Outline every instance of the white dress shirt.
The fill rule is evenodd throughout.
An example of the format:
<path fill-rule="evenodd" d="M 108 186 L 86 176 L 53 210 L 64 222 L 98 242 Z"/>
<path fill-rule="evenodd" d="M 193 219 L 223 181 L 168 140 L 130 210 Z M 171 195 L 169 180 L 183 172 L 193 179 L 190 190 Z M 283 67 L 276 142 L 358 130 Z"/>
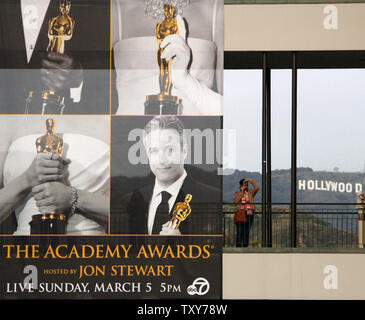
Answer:
<path fill-rule="evenodd" d="M 185 169 L 181 177 L 168 187 L 164 189 L 158 182 L 156 178 L 152 196 L 151 201 L 149 205 L 148 218 L 148 233 L 152 235 L 153 225 L 157 209 L 162 200 L 161 192 L 164 191 L 168 192 L 171 196 L 169 200 L 168 199 L 169 212 L 171 211 L 180 190 L 182 186 L 187 175 Z"/>
<path fill-rule="evenodd" d="M 21 8 L 23 24 L 25 43 L 26 48 L 27 62 L 29 63 L 33 53 L 40 31 L 42 25 L 48 8 L 51 0 L 21 0 Z M 72 100 L 76 103 L 80 101 L 81 97 L 81 92 L 83 83 L 77 88 L 70 88 L 70 96 Z"/>

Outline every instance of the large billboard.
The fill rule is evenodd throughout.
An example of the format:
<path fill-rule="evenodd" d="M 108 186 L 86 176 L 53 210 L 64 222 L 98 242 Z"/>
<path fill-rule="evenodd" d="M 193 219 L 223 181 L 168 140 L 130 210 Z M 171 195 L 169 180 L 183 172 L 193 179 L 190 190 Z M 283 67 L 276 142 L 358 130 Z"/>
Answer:
<path fill-rule="evenodd" d="M 1 249 L 1 279 L 0 296 L 4 299 L 95 298 L 99 299 L 168 298 L 221 298 L 221 178 L 219 174 L 221 142 L 223 103 L 223 0 L 188 1 L 132 0 L 59 0 L 41 1 L 5 0 L 0 4 L 0 67 L 1 187 L 0 191 Z M 206 155 L 213 150 L 214 160 Z"/>

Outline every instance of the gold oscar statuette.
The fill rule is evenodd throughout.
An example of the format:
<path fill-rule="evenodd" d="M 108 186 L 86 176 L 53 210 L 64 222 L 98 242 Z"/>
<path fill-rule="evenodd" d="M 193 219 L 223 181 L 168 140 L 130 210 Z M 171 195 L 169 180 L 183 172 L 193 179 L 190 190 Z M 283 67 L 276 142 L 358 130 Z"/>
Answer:
<path fill-rule="evenodd" d="M 159 68 L 159 77 L 160 93 L 156 95 L 149 95 L 146 97 L 145 108 L 145 114 L 181 114 L 181 100 L 179 97 L 171 95 L 172 82 L 171 77 L 171 66 L 172 60 L 168 61 L 160 57 L 165 49 L 160 47 L 160 46 L 165 37 L 179 33 L 177 21 L 174 19 L 175 13 L 175 7 L 169 4 L 164 4 L 164 20 L 160 22 L 156 25 L 156 36 L 158 47 L 157 56 L 157 60 Z"/>
<path fill-rule="evenodd" d="M 64 42 L 72 38 L 75 21 L 68 15 L 71 7 L 71 2 L 68 0 L 61 0 L 59 10 L 60 8 L 60 14 L 56 17 L 52 18 L 49 22 L 48 33 L 49 43 L 47 49 L 47 51 L 55 52 L 64 54 Z"/>
<path fill-rule="evenodd" d="M 46 49 L 47 52 L 54 52 L 64 54 L 65 42 L 72 38 L 75 22 L 69 15 L 69 12 L 71 8 L 71 2 L 68 0 L 59 0 L 59 6 L 60 14 L 56 17 L 49 19 L 48 32 L 49 43 Z M 26 100 L 26 107 L 25 114 L 29 113 L 32 102 L 36 101 L 36 102 L 40 101 L 41 107 L 41 114 L 63 114 L 65 106 L 65 98 L 59 95 L 54 90 L 44 90 L 38 93 L 33 91 L 30 92 Z"/>
<path fill-rule="evenodd" d="M 66 217 L 64 214 L 55 212 L 49 212 L 45 213 L 37 214 L 32 216 L 31 227 L 31 234 L 62 234 L 66 233 Z M 36 139 L 36 147 L 37 153 L 44 153 L 51 154 L 50 158 L 52 160 L 53 154 L 57 154 L 62 157 L 62 153 L 64 145 L 63 139 L 55 134 L 55 123 L 54 119 L 46 119 L 46 132 L 47 133 Z"/>
<path fill-rule="evenodd" d="M 60 156 L 62 156 L 63 146 L 64 146 L 62 138 L 58 136 L 54 133 L 55 129 L 55 123 L 54 119 L 47 119 L 46 122 L 46 130 L 47 130 L 46 134 L 36 139 L 36 148 L 38 153 L 56 153 Z"/>
<path fill-rule="evenodd" d="M 184 202 L 180 202 L 176 204 L 172 213 L 172 217 L 167 227 L 173 230 L 177 230 L 179 227 L 181 222 L 185 220 L 189 216 L 191 212 L 190 201 L 192 200 L 192 196 L 191 194 L 187 194 L 185 198 Z"/>

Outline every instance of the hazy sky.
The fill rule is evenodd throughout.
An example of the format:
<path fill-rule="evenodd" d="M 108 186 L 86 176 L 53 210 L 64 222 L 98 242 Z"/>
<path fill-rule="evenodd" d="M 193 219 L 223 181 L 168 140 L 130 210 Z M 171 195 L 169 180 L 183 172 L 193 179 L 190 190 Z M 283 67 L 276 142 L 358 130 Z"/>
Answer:
<path fill-rule="evenodd" d="M 310 167 L 316 170 L 323 170 L 332 171 L 334 167 L 338 167 L 340 171 L 351 172 L 364 170 L 365 155 L 365 70 L 359 69 L 313 69 L 311 70 L 298 70 L 298 167 Z M 236 168 L 251 171 L 261 171 L 261 140 L 262 76 L 260 70 L 226 70 L 224 76 L 225 111 L 224 116 L 224 128 L 235 129 L 237 133 L 236 140 L 237 147 Z M 291 70 L 272 70 L 272 169 L 290 169 L 291 125 Z M 228 151 L 227 141 L 224 148 Z M 226 167 L 232 167 L 233 162 Z M 234 157 L 231 151 L 230 156 Z"/>

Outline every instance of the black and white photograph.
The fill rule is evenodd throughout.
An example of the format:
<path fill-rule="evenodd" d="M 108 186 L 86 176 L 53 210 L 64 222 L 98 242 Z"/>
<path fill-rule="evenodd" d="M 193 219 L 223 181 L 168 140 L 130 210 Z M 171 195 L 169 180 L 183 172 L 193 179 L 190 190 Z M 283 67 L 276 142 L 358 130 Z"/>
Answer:
<path fill-rule="evenodd" d="M 223 0 L 112 0 L 112 44 L 119 104 L 116 113 L 122 115 L 165 114 L 198 115 L 223 115 Z"/>
<path fill-rule="evenodd" d="M 111 84 L 115 86 L 115 80 L 111 81 L 110 30 L 110 1 L 106 0 L 91 1 L 87 0 L 48 0 L 44 1 L 34 0 L 8 0 L 0 2 L 0 114 L 109 114 L 113 106 L 110 102 L 110 93 L 116 94 L 115 90 L 109 88 Z"/>
<path fill-rule="evenodd" d="M 168 235 L 201 234 L 220 234 L 221 206 L 221 176 L 217 175 L 217 170 L 220 164 L 221 141 L 218 132 L 221 126 L 222 117 L 192 117 L 157 116 L 153 117 L 112 117 L 111 187 L 111 233 L 122 234 Z"/>
<path fill-rule="evenodd" d="M 109 165 L 110 161 L 109 138 L 110 121 L 109 117 L 81 116 L 40 116 L 2 116 L 0 120 L 1 142 L 0 152 L 1 174 L 0 204 L 1 234 L 25 235 L 34 234 L 70 234 L 89 235 L 106 234 L 108 230 L 109 204 Z"/>

